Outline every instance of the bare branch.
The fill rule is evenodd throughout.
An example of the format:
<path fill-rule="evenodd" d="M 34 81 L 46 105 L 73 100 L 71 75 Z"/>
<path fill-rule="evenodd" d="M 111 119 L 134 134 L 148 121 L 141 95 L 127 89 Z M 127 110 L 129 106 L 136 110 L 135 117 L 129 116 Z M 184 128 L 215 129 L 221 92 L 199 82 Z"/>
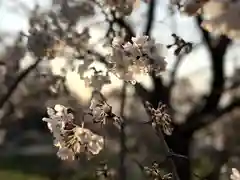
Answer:
<path fill-rule="evenodd" d="M 123 180 L 126 180 L 127 178 L 125 163 L 126 155 L 127 151 L 126 142 L 126 137 L 125 128 L 126 124 L 125 123 L 126 119 L 124 117 L 124 110 L 126 99 L 126 82 L 123 83 L 121 98 L 122 100 L 120 110 L 120 116 L 122 119 L 120 133 L 120 142 L 121 148 L 119 156 L 120 156 L 119 176 L 122 177 L 119 179 Z"/>
<path fill-rule="evenodd" d="M 191 123 L 189 122 L 187 126 L 183 126 L 181 130 L 184 132 L 188 132 L 190 128 L 192 132 L 193 131 L 194 131 L 202 128 L 214 122 L 220 118 L 222 116 L 230 112 L 235 108 L 240 107 L 240 99 L 236 99 L 231 103 L 223 108 L 219 108 L 215 110 L 208 114 L 204 114 L 203 116 L 196 117 L 193 121 L 195 122 Z"/>
<path fill-rule="evenodd" d="M 147 15 L 147 19 L 148 17 L 146 26 L 145 35 L 146 35 L 150 36 L 154 21 L 155 10 L 156 4 L 155 0 L 151 0 L 149 3 L 149 7 Z"/>
<path fill-rule="evenodd" d="M 2 108 L 11 96 L 14 93 L 20 82 L 22 82 L 29 73 L 36 68 L 38 64 L 42 61 L 42 58 L 38 58 L 35 62 L 22 72 L 20 74 L 9 88 L 6 94 L 1 97 L 0 100 L 0 109 Z"/>
<path fill-rule="evenodd" d="M 197 126 L 193 124 L 201 124 L 201 122 L 197 122 L 202 120 L 201 116 L 211 115 L 211 113 L 215 111 L 217 107 L 221 97 L 224 90 L 224 67 L 223 69 L 224 63 L 224 56 L 226 52 L 228 46 L 231 42 L 230 39 L 225 36 L 220 36 L 219 41 L 216 45 L 213 45 L 210 36 L 211 35 L 200 26 L 202 20 L 200 16 L 197 17 L 197 18 L 199 26 L 201 30 L 207 47 L 208 47 L 211 59 L 212 79 L 211 89 L 209 95 L 208 95 L 201 100 L 202 102 L 200 107 L 196 106 L 189 114 L 186 120 L 186 123 L 182 125 L 181 129 L 187 134 L 191 134 L 196 130 Z M 191 127 L 195 127 L 196 128 L 191 128 Z"/>
<path fill-rule="evenodd" d="M 173 69 L 170 75 L 170 81 L 168 87 L 170 95 L 171 95 L 171 92 L 174 85 L 175 85 L 176 77 L 177 72 L 180 66 L 184 56 L 179 55 L 175 61 L 174 66 L 173 64 Z"/>

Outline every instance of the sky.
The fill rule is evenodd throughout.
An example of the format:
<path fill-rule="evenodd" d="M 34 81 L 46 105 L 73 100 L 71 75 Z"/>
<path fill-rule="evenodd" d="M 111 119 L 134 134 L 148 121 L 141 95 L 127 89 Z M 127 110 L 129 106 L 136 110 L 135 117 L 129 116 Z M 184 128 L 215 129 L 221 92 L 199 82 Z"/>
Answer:
<path fill-rule="evenodd" d="M 172 41 L 171 37 L 171 33 L 176 33 L 186 41 L 190 41 L 196 43 L 200 43 L 201 38 L 193 18 L 188 17 L 180 15 L 175 15 L 175 20 L 171 20 L 168 15 L 166 10 L 167 6 L 167 0 L 157 0 L 156 19 L 153 28 L 152 35 L 158 43 L 164 44 L 168 44 Z M 35 6 L 37 4 L 44 9 L 49 9 L 51 6 L 51 0 L 0 0 L 0 33 L 10 34 L 10 40 L 21 30 L 27 33 L 28 27 L 28 17 L 31 11 Z M 200 80 L 205 81 L 205 78 L 209 81 L 209 73 L 208 71 L 210 66 L 208 58 L 207 50 L 204 46 L 200 46 L 190 54 L 186 57 L 179 70 L 178 76 L 189 76 L 193 74 L 199 75 L 200 73 L 202 78 L 198 78 L 200 82 Z M 140 8 L 136 9 L 131 15 L 128 19 L 136 30 L 137 34 L 141 34 L 146 21 L 143 20 L 145 16 L 147 10 L 147 6 L 145 3 L 141 3 Z M 168 62 L 168 68 L 170 72 L 174 60 L 171 50 L 166 59 Z M 228 72 L 231 73 L 233 68 L 233 57 L 228 57 L 227 66 Z M 95 27 L 92 32 L 94 32 L 94 35 L 101 34 L 99 27 Z M 161 22 L 165 19 L 164 24 Z"/>
<path fill-rule="evenodd" d="M 0 0 L 0 30 L 2 31 L 15 32 L 21 30 L 27 30 L 28 28 L 28 23 L 27 18 L 36 5 L 37 4 L 44 8 L 48 8 L 51 4 L 51 0 Z"/>

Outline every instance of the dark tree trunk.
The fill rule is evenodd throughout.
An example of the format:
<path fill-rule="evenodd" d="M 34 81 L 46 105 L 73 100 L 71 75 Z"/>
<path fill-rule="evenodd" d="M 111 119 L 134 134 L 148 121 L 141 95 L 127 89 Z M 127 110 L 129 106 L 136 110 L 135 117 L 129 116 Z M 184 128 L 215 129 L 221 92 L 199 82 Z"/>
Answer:
<path fill-rule="evenodd" d="M 169 147 L 172 152 L 173 155 L 170 156 L 174 162 L 175 165 L 177 170 L 178 175 L 180 179 L 181 180 L 189 180 L 191 179 L 191 175 L 190 156 L 190 147 L 191 137 L 188 136 L 181 133 L 178 133 L 178 131 L 176 131 L 171 135 L 173 136 L 166 136 L 165 138 Z M 182 155 L 186 157 L 186 158 L 179 156 Z"/>

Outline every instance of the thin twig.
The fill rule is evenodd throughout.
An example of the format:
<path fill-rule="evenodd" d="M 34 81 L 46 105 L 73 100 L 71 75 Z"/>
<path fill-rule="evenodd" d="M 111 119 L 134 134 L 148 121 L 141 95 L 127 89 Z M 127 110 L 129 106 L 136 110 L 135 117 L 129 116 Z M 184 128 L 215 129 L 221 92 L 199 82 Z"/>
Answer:
<path fill-rule="evenodd" d="M 157 130 L 156 129 L 156 133 L 163 143 L 164 151 L 166 156 L 168 156 L 171 151 L 170 150 L 170 149 L 167 144 L 164 137 L 163 133 L 162 133 L 161 129 Z M 176 167 L 172 159 L 173 158 L 169 158 L 170 164 L 171 164 L 171 168 L 173 172 L 173 177 L 174 175 L 175 180 L 180 180 L 180 179 L 178 175 Z"/>
<path fill-rule="evenodd" d="M 155 128 L 156 131 L 155 132 L 156 134 L 160 139 L 163 143 L 164 147 L 163 145 L 164 149 L 164 152 L 166 156 L 166 157 L 170 157 L 168 158 L 169 160 L 171 165 L 172 173 L 173 171 L 173 176 L 175 179 L 176 180 L 180 180 L 179 175 L 178 175 L 176 167 L 172 159 L 173 154 L 174 155 L 178 155 L 176 154 L 169 149 L 171 148 L 169 148 L 167 143 L 165 139 L 161 129 L 157 128 Z M 140 98 L 143 104 L 145 104 L 145 103 L 141 96 L 140 97 Z M 144 123 L 151 126 L 152 126 L 152 124 L 147 122 L 148 123 Z M 149 113 L 148 115 L 150 115 Z"/>
<path fill-rule="evenodd" d="M 121 148 L 119 156 L 120 156 L 120 160 L 119 173 L 120 180 L 126 180 L 126 173 L 125 162 L 127 149 L 125 144 L 126 138 L 125 129 L 125 125 L 126 125 L 124 121 L 124 109 L 126 97 L 126 85 L 128 85 L 124 82 L 123 84 L 121 97 L 122 99 L 120 110 L 120 116 L 122 119 L 121 123 L 120 136 L 120 142 Z"/>
<path fill-rule="evenodd" d="M 170 81 L 168 87 L 170 92 L 171 90 L 172 92 L 172 88 L 174 87 L 176 81 L 176 77 L 177 71 L 178 71 L 184 56 L 182 55 L 180 55 L 176 57 L 175 63 L 174 63 L 172 72 L 170 74 Z M 170 93 L 171 95 L 171 92 Z"/>
<path fill-rule="evenodd" d="M 146 29 L 144 33 L 146 35 L 150 36 L 151 34 L 151 32 L 154 22 L 155 8 L 156 4 L 155 0 L 151 0 L 149 4 L 148 14 L 147 15 L 148 19 L 147 20 Z"/>
<path fill-rule="evenodd" d="M 21 81 L 25 79 L 25 78 L 30 72 L 36 68 L 38 64 L 42 61 L 42 58 L 38 58 L 35 62 L 22 72 L 20 74 L 9 88 L 6 94 L 1 97 L 0 100 L 0 109 L 1 109 L 12 95 L 14 93 L 18 86 Z"/>

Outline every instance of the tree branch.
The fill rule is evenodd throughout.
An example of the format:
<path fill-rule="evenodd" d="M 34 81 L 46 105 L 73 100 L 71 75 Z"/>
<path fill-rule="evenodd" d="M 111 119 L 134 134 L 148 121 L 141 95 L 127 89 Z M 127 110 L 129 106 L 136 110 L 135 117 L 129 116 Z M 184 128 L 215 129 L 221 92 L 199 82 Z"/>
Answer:
<path fill-rule="evenodd" d="M 186 131 L 190 129 L 193 131 L 195 131 L 199 129 L 204 128 L 205 126 L 210 124 L 214 122 L 220 118 L 222 116 L 230 112 L 235 108 L 240 107 L 240 98 L 233 101 L 233 102 L 223 108 L 218 108 L 210 113 L 208 114 L 202 115 L 204 116 L 200 116 L 197 118 L 195 118 L 194 123 L 188 123 L 190 124 L 186 127 L 189 129 L 185 130 Z"/>
<path fill-rule="evenodd" d="M 2 108 L 11 96 L 15 91 L 21 81 L 24 80 L 24 79 L 31 71 L 35 69 L 40 62 L 41 62 L 42 58 L 38 58 L 35 62 L 22 72 L 20 74 L 9 88 L 6 94 L 1 97 L 0 100 L 0 109 Z"/>
<path fill-rule="evenodd" d="M 168 155 L 171 153 L 171 152 L 169 147 L 167 143 L 161 130 L 160 130 L 156 132 L 161 141 L 163 142 L 163 146 L 165 153 L 166 156 L 169 157 L 169 160 L 171 167 L 172 172 L 175 180 L 180 180 L 177 170 L 177 169 L 171 156 Z"/>
<path fill-rule="evenodd" d="M 205 43 L 209 50 L 211 59 L 212 78 L 211 89 L 209 94 L 206 99 L 205 96 L 202 100 L 201 106 L 196 106 L 189 114 L 186 120 L 186 121 L 187 122 L 182 125 L 181 130 L 190 135 L 199 127 L 193 124 L 201 124 L 201 122 L 198 122 L 203 120 L 200 116 L 212 115 L 210 114 L 215 111 L 217 107 L 221 97 L 224 90 L 224 56 L 226 52 L 227 48 L 230 43 L 230 39 L 225 36 L 220 36 L 219 41 L 216 45 L 213 45 L 210 38 L 210 34 L 202 28 L 201 27 L 202 18 L 198 15 L 197 20 L 200 28 L 202 32 Z"/>
<path fill-rule="evenodd" d="M 134 31 L 129 24 L 125 21 L 123 21 L 125 20 L 121 18 L 117 18 L 114 14 L 114 22 L 117 22 L 115 23 L 120 24 L 118 25 L 126 30 L 126 35 L 125 39 L 126 41 L 130 41 L 132 37 L 136 36 L 135 32 Z"/>
<path fill-rule="evenodd" d="M 177 56 L 177 57 L 173 66 L 173 69 L 170 74 L 170 81 L 168 87 L 169 91 L 169 95 L 171 99 L 172 90 L 175 84 L 176 80 L 176 75 L 178 70 L 180 66 L 184 56 L 181 55 Z"/>
<path fill-rule="evenodd" d="M 119 172 L 119 176 L 121 180 L 126 180 L 127 178 L 125 163 L 126 159 L 127 152 L 127 148 L 125 142 L 126 144 L 126 132 L 125 134 L 126 121 L 125 123 L 126 119 L 124 117 L 124 109 L 126 101 L 126 87 L 127 85 L 125 81 L 123 84 L 121 96 L 122 102 L 121 101 L 120 112 L 120 116 L 122 119 L 121 123 L 120 136 L 120 147 L 121 147 L 119 155 L 120 159 Z"/>
<path fill-rule="evenodd" d="M 151 31 L 154 21 L 155 8 L 156 4 L 155 0 L 151 0 L 149 3 L 149 7 L 147 15 L 148 20 L 147 18 L 147 20 L 146 29 L 144 34 L 148 36 L 152 35 L 151 34 Z"/>

